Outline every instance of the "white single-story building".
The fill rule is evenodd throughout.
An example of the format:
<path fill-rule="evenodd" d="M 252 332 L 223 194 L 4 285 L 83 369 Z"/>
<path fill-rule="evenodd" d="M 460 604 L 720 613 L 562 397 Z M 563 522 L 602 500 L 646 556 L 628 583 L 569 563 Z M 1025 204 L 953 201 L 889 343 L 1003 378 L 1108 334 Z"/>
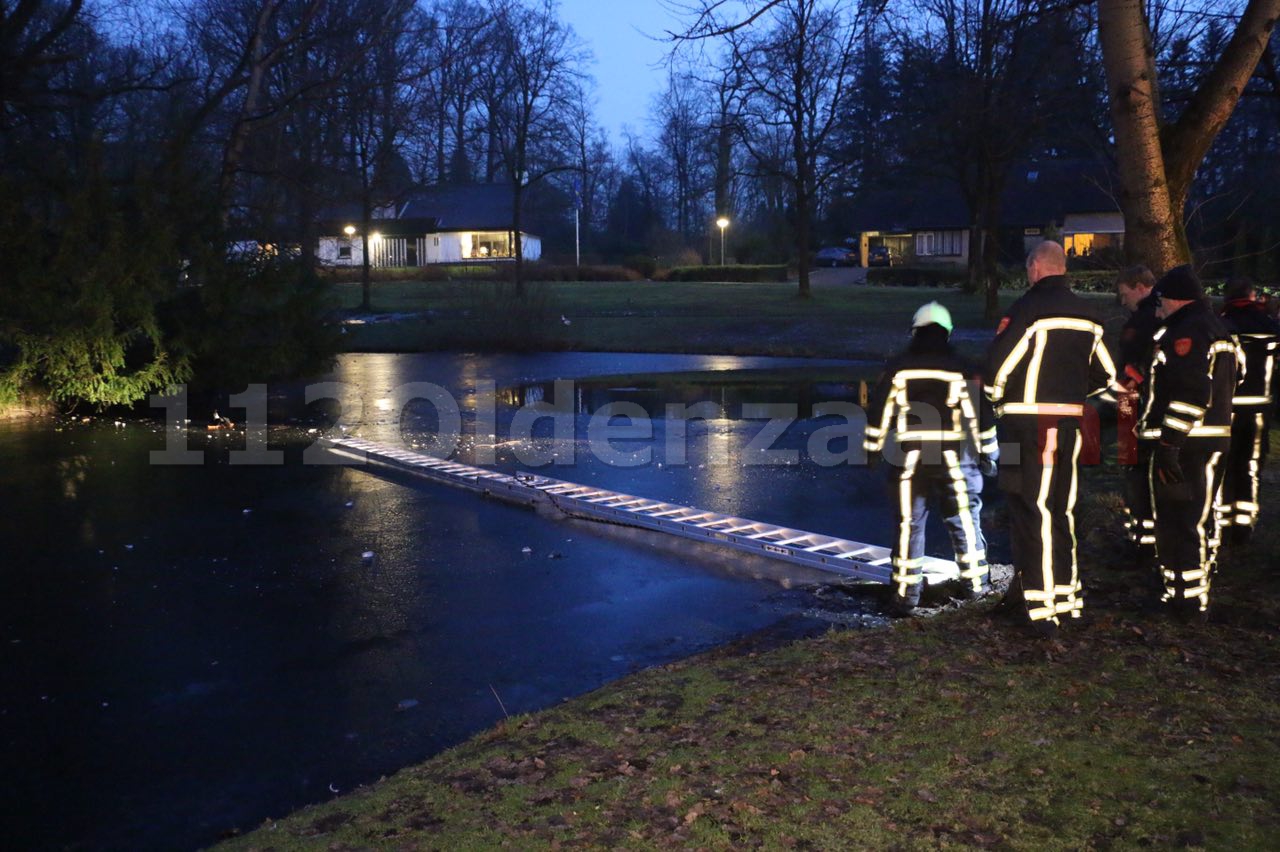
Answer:
<path fill-rule="evenodd" d="M 371 219 L 369 237 L 370 265 L 376 267 L 411 267 L 442 263 L 498 262 L 515 260 L 514 233 L 511 228 L 512 190 L 508 184 L 476 184 L 471 185 L 440 185 L 416 192 L 398 208 L 385 208 Z M 321 264 L 335 266 L 360 266 L 364 260 L 360 216 L 349 209 L 322 222 L 316 257 Z M 541 238 L 523 231 L 519 235 L 524 260 L 535 261 L 541 257 Z"/>

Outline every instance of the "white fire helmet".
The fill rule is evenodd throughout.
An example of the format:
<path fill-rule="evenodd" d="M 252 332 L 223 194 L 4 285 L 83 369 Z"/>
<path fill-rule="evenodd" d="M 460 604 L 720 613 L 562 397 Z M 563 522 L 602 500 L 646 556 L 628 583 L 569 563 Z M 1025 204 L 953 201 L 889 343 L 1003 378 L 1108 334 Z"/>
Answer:
<path fill-rule="evenodd" d="M 912 326 L 913 330 L 932 324 L 936 324 L 944 328 L 949 335 L 954 327 L 951 315 L 947 308 L 934 300 L 920 307 L 913 317 Z"/>

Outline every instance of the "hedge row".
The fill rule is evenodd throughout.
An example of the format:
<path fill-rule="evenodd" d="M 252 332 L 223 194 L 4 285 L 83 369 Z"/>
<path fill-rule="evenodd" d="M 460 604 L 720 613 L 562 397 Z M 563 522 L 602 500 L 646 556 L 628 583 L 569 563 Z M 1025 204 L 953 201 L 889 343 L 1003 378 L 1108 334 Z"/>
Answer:
<path fill-rule="evenodd" d="M 662 277 L 671 282 L 786 282 L 788 278 L 788 266 L 783 265 L 737 265 L 715 266 L 695 266 L 677 267 L 670 270 Z"/>
<path fill-rule="evenodd" d="M 896 286 L 962 286 L 967 278 L 966 270 L 959 268 L 876 267 L 868 269 L 866 279 L 868 284 Z"/>
<path fill-rule="evenodd" d="M 370 279 L 375 282 L 472 280 L 505 281 L 514 279 L 515 269 L 514 263 L 486 263 L 482 264 L 433 264 L 417 267 L 371 268 Z M 638 281 L 644 278 L 641 274 L 624 266 L 606 265 L 581 266 L 525 263 L 525 280 L 554 282 L 569 281 Z M 319 272 L 325 279 L 335 282 L 359 282 L 361 278 L 361 267 L 324 267 Z"/>
<path fill-rule="evenodd" d="M 645 276 L 633 269 L 624 266 L 610 265 L 585 265 L 581 266 L 532 264 L 526 266 L 525 276 L 527 280 L 559 282 L 578 281 L 598 281 L 613 282 L 642 281 Z M 509 267 L 507 278 L 514 277 L 514 267 Z"/>

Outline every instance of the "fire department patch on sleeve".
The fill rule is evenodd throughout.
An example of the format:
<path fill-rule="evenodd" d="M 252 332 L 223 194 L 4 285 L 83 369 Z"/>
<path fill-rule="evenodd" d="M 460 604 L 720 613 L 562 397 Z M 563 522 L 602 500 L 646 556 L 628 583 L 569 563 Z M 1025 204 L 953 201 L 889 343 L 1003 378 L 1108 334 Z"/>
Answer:
<path fill-rule="evenodd" d="M 996 334 L 998 336 L 1004 332 L 1010 323 L 1010 318 L 1006 316 L 1007 317 L 1003 317 L 997 327 Z"/>
<path fill-rule="evenodd" d="M 1176 339 L 1174 346 L 1174 351 L 1179 356 L 1186 356 L 1190 351 L 1192 347 L 1192 339 L 1188 337 Z"/>

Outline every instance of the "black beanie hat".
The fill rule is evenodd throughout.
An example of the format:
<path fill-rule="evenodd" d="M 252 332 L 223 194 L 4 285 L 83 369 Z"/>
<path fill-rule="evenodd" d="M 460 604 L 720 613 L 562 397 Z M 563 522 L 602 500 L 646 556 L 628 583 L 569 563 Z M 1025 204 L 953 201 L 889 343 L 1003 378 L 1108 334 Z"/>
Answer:
<path fill-rule="evenodd" d="M 1155 287 L 1155 291 L 1162 297 L 1174 300 L 1191 301 L 1205 298 L 1205 293 L 1200 280 L 1190 265 L 1180 265 L 1169 270 L 1160 278 Z"/>

